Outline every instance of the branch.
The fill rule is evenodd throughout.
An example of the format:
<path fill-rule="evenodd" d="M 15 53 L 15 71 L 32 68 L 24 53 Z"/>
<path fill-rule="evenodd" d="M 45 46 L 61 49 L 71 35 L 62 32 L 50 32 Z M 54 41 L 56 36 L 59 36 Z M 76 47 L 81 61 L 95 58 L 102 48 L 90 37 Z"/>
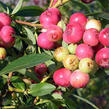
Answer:
<path fill-rule="evenodd" d="M 22 24 L 34 27 L 42 28 L 42 25 L 40 24 L 35 24 L 24 21 L 15 20 L 16 23 Z"/>

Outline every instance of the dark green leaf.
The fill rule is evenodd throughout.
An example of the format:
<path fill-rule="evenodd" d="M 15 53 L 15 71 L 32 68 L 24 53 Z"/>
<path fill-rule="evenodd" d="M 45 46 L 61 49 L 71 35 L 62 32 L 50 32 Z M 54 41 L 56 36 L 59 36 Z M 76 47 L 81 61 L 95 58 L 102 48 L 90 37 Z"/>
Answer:
<path fill-rule="evenodd" d="M 12 12 L 12 14 L 16 14 L 20 9 L 22 7 L 23 1 L 24 0 L 19 0 L 18 4 L 16 6 Z"/>
<path fill-rule="evenodd" d="M 105 72 L 108 76 L 109 74 L 109 69 L 104 69 Z"/>
<path fill-rule="evenodd" d="M 109 20 L 109 13 L 105 12 L 102 13 L 98 14 L 97 15 L 97 16 L 105 19 Z"/>
<path fill-rule="evenodd" d="M 7 73 L 16 71 L 20 69 L 27 68 L 31 67 L 44 62 L 52 58 L 51 56 L 44 54 L 30 54 L 32 55 L 28 55 L 18 58 L 20 59 L 17 59 L 9 64 L 4 68 L 0 71 L 0 75 L 7 74 Z"/>
<path fill-rule="evenodd" d="M 48 109 L 59 109 L 56 105 L 55 103 L 54 105 L 54 103 L 50 101 L 48 104 Z"/>
<path fill-rule="evenodd" d="M 31 16 L 39 16 L 44 10 L 41 8 L 37 6 L 27 6 L 23 7 L 18 13 L 15 14 L 18 16 L 28 17 Z"/>
<path fill-rule="evenodd" d="M 33 96 L 41 96 L 49 94 L 53 91 L 54 91 L 56 87 L 54 85 L 47 83 L 39 83 L 37 84 L 32 84 L 30 87 L 30 92 L 29 93 Z"/>

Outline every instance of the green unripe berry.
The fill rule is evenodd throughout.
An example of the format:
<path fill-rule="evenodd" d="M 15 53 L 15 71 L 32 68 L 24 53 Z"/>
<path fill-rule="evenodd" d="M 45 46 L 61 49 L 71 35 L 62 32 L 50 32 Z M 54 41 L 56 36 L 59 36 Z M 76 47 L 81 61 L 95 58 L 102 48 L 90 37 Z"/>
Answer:
<path fill-rule="evenodd" d="M 68 49 L 71 54 L 75 54 L 76 48 L 77 48 L 77 44 L 73 44 L 73 43 L 69 45 L 68 48 Z"/>
<path fill-rule="evenodd" d="M 0 48 L 0 60 L 5 59 L 6 55 L 6 49 L 1 47 Z"/>

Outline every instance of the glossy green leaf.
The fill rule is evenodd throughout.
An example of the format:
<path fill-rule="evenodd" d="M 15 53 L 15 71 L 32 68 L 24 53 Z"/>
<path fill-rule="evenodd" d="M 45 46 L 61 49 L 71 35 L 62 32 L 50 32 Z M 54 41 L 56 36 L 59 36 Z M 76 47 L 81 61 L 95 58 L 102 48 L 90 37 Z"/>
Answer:
<path fill-rule="evenodd" d="M 33 96 L 43 96 L 49 94 L 53 91 L 54 91 L 56 87 L 54 85 L 47 83 L 40 83 L 36 84 L 32 84 L 30 87 L 30 91 L 29 94 L 31 94 Z"/>
<path fill-rule="evenodd" d="M 107 20 L 109 20 L 109 13 L 105 12 L 98 14 L 97 15 L 97 16 L 103 18 Z"/>
<path fill-rule="evenodd" d="M 22 7 L 23 1 L 24 0 L 19 0 L 18 4 L 16 6 L 12 12 L 12 14 L 16 14 L 20 9 Z"/>
<path fill-rule="evenodd" d="M 26 6 L 24 7 L 17 13 L 15 14 L 18 16 L 28 17 L 31 16 L 38 16 L 45 10 L 37 6 Z"/>
<path fill-rule="evenodd" d="M 52 58 L 51 56 L 44 54 L 30 54 L 32 55 L 27 55 L 19 58 L 9 64 L 0 71 L 0 75 L 7 74 L 7 73 L 16 71 L 20 69 L 27 68 L 31 67 L 44 62 Z"/>

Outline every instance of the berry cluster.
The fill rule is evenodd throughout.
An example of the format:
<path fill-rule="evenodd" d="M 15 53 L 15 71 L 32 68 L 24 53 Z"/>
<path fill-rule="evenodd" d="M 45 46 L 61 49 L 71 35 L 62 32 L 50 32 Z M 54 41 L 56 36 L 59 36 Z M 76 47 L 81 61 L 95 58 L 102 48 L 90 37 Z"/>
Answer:
<path fill-rule="evenodd" d="M 90 79 L 89 74 L 94 73 L 98 70 L 99 67 L 108 68 L 109 68 L 109 47 L 108 49 L 109 43 L 109 28 L 106 28 L 102 30 L 101 23 L 99 20 L 93 19 L 88 19 L 84 14 L 80 13 L 73 13 L 69 20 L 69 24 L 66 25 L 66 27 L 65 31 L 61 30 L 63 29 L 57 25 L 60 21 L 61 19 L 61 15 L 60 11 L 56 8 L 49 8 L 49 9 L 42 13 L 40 17 L 40 22 L 42 25 L 44 30 L 38 37 L 37 42 L 38 46 L 44 49 L 48 50 L 55 49 L 54 52 L 54 58 L 59 62 L 63 63 L 64 68 L 62 68 L 53 73 L 53 78 L 54 82 L 58 85 L 65 87 L 72 85 L 72 87 L 77 88 L 85 87 L 88 83 Z M 62 43 L 63 41 L 68 44 L 68 47 L 63 47 L 60 45 L 59 47 L 60 42 Z"/>
<path fill-rule="evenodd" d="M 12 47 L 15 41 L 15 37 L 14 39 L 13 35 L 15 33 L 14 29 L 10 26 L 11 24 L 11 19 L 8 15 L 4 13 L 0 13 L 0 59 L 4 59 L 6 56 L 6 52 L 5 48 L 9 48 Z"/>

